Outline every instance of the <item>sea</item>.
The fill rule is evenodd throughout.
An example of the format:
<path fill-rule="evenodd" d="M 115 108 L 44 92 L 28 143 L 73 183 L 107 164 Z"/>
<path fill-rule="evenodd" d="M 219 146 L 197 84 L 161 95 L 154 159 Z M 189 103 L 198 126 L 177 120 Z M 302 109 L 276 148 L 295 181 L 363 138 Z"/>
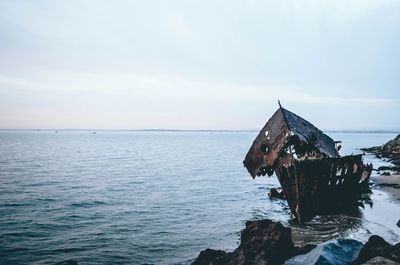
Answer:
<path fill-rule="evenodd" d="M 304 226 L 292 225 L 290 211 L 285 200 L 269 199 L 267 194 L 270 188 L 280 188 L 275 176 L 252 179 L 244 167 L 242 162 L 257 133 L 252 131 L 243 132 L 205 131 L 135 131 L 1 130 L 0 135 L 0 264 L 50 264 L 69 259 L 76 260 L 80 265 L 89 264 L 189 264 L 206 248 L 234 250 L 240 242 L 240 232 L 244 227 L 246 221 L 267 218 L 279 221 L 292 227 L 293 237 L 298 244 L 313 243 L 336 237 L 346 237 L 366 240 L 372 233 L 378 233 L 391 242 L 399 241 L 400 229 L 397 229 L 392 215 L 399 211 L 400 204 L 389 199 L 390 195 L 378 189 L 372 190 L 371 204 L 360 207 L 358 214 L 351 216 L 318 216 Z M 359 148 L 380 145 L 395 137 L 396 133 L 357 133 L 327 132 L 331 137 L 342 142 L 341 154 L 351 154 L 362 153 Z M 367 154 L 363 160 L 374 163 L 375 168 L 389 163 Z"/>

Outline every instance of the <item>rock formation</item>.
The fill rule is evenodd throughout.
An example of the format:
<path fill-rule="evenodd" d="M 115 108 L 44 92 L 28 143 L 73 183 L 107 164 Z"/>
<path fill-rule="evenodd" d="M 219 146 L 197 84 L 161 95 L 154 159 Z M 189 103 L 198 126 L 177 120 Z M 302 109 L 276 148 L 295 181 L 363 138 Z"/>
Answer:
<path fill-rule="evenodd" d="M 378 168 L 378 172 L 380 170 L 391 170 L 395 171 L 400 172 L 400 134 L 393 139 L 389 141 L 381 146 L 379 146 L 368 148 L 364 148 L 360 150 L 375 154 L 377 157 L 382 158 L 387 158 L 396 166 L 392 167 L 387 167 L 383 168 L 383 167 Z"/>
<path fill-rule="evenodd" d="M 369 265 L 380 264 L 396 265 L 400 262 L 400 243 L 392 245 L 387 242 L 382 238 L 376 235 L 371 236 L 365 245 L 358 241 L 350 239 L 345 239 L 331 240 L 323 243 L 317 246 L 311 245 L 307 245 L 301 248 L 294 247 L 291 235 L 291 229 L 283 226 L 280 222 L 276 222 L 267 219 L 256 221 L 248 221 L 245 228 L 241 233 L 241 238 L 240 245 L 232 252 L 227 252 L 220 250 L 207 249 L 201 252 L 192 265 L 243 265 L 248 264 L 277 265 L 281 264 L 292 265 L 308 264 L 313 265 L 323 264 L 342 265 L 348 264 L 352 265 L 371 264 Z"/>
<path fill-rule="evenodd" d="M 364 265 L 400 265 L 400 263 L 395 262 L 385 258 L 381 257 L 376 257 L 372 259 L 363 264 Z"/>
<path fill-rule="evenodd" d="M 202 252 L 192 264 L 195 265 L 207 265 L 244 264 L 259 264 L 270 265 L 281 264 L 296 253 L 301 253 L 302 249 L 295 249 L 291 236 L 291 229 L 283 226 L 280 222 L 275 222 L 265 219 L 267 220 L 253 221 L 246 222 L 246 227 L 241 233 L 241 241 L 239 247 L 232 252 L 227 253 L 222 251 L 208 249 Z M 308 250 L 313 246 L 307 246 Z"/>
<path fill-rule="evenodd" d="M 395 262 L 400 262 L 400 243 L 393 246 L 387 242 L 381 237 L 376 235 L 374 235 L 369 238 L 367 243 L 363 246 L 357 259 L 350 264 L 355 265 L 363 264 L 368 261 L 376 257 L 383 257 L 387 259 L 391 260 Z"/>

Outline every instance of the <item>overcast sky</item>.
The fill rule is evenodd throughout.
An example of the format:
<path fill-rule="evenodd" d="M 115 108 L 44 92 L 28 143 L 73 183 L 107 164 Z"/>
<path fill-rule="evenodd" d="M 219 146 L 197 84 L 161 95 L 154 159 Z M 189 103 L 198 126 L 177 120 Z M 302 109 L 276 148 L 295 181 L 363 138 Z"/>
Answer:
<path fill-rule="evenodd" d="M 400 0 L 265 1 L 81 1 L 2 1 L 0 3 L 0 128 L 76 128 L 121 129 L 163 128 L 182 129 L 260 129 L 277 108 L 279 98 L 283 106 L 323 129 L 400 129 Z"/>

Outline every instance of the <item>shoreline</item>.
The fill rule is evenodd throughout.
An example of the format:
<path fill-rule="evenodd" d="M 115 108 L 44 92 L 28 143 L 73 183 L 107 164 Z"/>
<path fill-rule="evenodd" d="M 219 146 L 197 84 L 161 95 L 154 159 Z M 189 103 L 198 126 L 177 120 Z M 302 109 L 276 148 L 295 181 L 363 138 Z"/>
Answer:
<path fill-rule="evenodd" d="M 400 213 L 399 209 L 400 205 L 400 134 L 393 139 L 380 146 L 378 146 L 367 148 L 362 148 L 362 150 L 375 156 L 375 157 L 390 163 L 390 166 L 383 166 L 376 169 L 375 174 L 371 175 L 370 179 L 373 183 L 371 191 L 379 194 L 373 201 L 374 205 L 378 206 L 380 205 L 384 207 L 376 212 L 381 215 L 373 217 L 382 220 L 382 224 L 387 224 L 396 234 L 400 235 Z M 387 197 L 383 199 L 378 198 L 383 195 Z"/>
<path fill-rule="evenodd" d="M 390 195 L 392 201 L 395 202 L 400 203 L 400 174 L 395 173 L 397 174 L 385 175 L 381 175 L 371 176 L 371 179 L 376 187 L 373 187 L 373 189 L 381 190 L 385 192 Z"/>
<path fill-rule="evenodd" d="M 388 242 L 393 243 L 399 242 L 400 236 L 400 228 L 397 224 L 400 219 L 400 174 L 394 174 L 389 176 L 379 175 L 372 175 L 371 180 L 373 184 L 371 188 L 372 193 L 370 195 L 371 205 L 366 205 L 361 209 L 362 215 L 361 217 L 364 221 L 363 225 L 367 228 L 372 224 L 374 229 L 371 232 L 385 238 Z"/>
<path fill-rule="evenodd" d="M 399 212 L 400 204 L 400 174 L 396 173 L 397 174 L 385 175 L 381 175 L 371 176 L 371 179 L 375 185 L 370 189 L 374 192 L 378 192 L 378 196 L 384 195 L 387 198 L 377 199 L 373 202 L 379 207 L 379 204 L 383 205 L 384 209 L 382 209 L 382 219 L 386 218 L 385 222 L 382 224 L 387 226 L 395 233 L 400 236 L 400 210 Z"/>
<path fill-rule="evenodd" d="M 372 203 L 363 207 L 359 207 L 361 215 L 357 218 L 348 217 L 343 219 L 340 218 L 324 227 L 324 223 L 316 224 L 323 228 L 320 232 L 329 234 L 333 233 L 332 237 L 328 236 L 325 240 L 318 242 L 303 240 L 308 236 L 304 233 L 314 233 L 309 225 L 298 227 L 286 224 L 282 225 L 280 221 L 273 221 L 266 219 L 246 222 L 246 227 L 241 232 L 240 244 L 234 251 L 208 249 L 201 251 L 191 265 L 203 265 L 246 264 L 246 262 L 265 262 L 265 264 L 287 264 L 294 265 L 305 264 L 311 260 L 323 259 L 330 256 L 329 264 L 334 264 L 335 255 L 339 255 L 340 259 L 349 259 L 341 264 L 346 264 L 350 263 L 355 265 L 368 264 L 399 264 L 398 256 L 393 256 L 400 247 L 400 228 L 396 224 L 400 218 L 400 174 L 396 173 L 388 176 L 375 174 L 371 176 L 372 185 L 370 199 Z M 354 234 L 333 235 L 338 230 L 334 227 L 346 225 L 347 220 L 360 221 L 355 227 L 351 225 L 344 230 L 362 229 L 367 237 L 361 238 Z M 332 248 L 340 251 L 332 253 Z M 253 249 L 255 246 L 262 246 L 262 248 Z M 265 223 L 269 223 L 270 227 L 265 227 Z M 345 222 L 340 224 L 340 220 Z M 282 246 L 277 248 L 274 246 Z"/>
<path fill-rule="evenodd" d="M 359 228 L 349 226 L 348 230 L 363 228 L 368 236 L 364 240 L 351 234 L 335 236 L 319 243 L 315 241 L 307 245 L 305 240 L 301 240 L 302 244 L 298 241 L 304 232 L 304 226 L 297 231 L 295 227 L 289 226 L 290 238 L 271 236 L 283 233 L 279 230 L 269 234 L 270 229 L 263 228 L 262 222 L 272 222 L 268 219 L 257 221 L 246 221 L 246 227 L 241 233 L 241 244 L 232 252 L 208 249 L 202 251 L 192 264 L 197 265 L 213 264 L 217 265 L 230 264 L 244 264 L 249 261 L 266 262 L 265 264 L 274 264 L 278 258 L 280 264 L 302 264 L 306 261 L 324 259 L 326 253 L 329 258 L 332 254 L 339 255 L 342 260 L 348 251 L 349 246 L 341 245 L 344 241 L 351 245 L 360 244 L 359 249 L 350 250 L 353 256 L 345 262 L 340 264 L 379 264 L 399 264 L 400 260 L 396 253 L 399 251 L 400 245 L 399 241 L 400 235 L 400 173 L 380 174 L 379 170 L 370 176 L 370 181 L 374 184 L 370 187 L 371 193 L 367 203 L 359 208 L 360 216 L 355 219 L 360 219 Z M 268 244 L 272 241 L 276 242 L 272 245 L 290 245 L 282 249 L 276 249 Z M 399 160 L 395 160 L 392 156 L 390 161 L 397 172 Z M 331 251 L 332 246 L 336 249 L 342 249 L 342 255 Z M 255 245 L 263 245 L 263 249 L 253 250 Z M 250 230 L 255 234 L 251 238 L 248 234 Z M 283 226 L 278 220 L 277 225 Z M 259 234 L 264 234 L 260 239 Z M 307 233 L 313 232 L 307 229 Z M 327 232 L 331 234 L 334 230 Z M 289 239 L 290 244 L 286 244 Z M 276 252 L 272 256 L 271 252 Z"/>

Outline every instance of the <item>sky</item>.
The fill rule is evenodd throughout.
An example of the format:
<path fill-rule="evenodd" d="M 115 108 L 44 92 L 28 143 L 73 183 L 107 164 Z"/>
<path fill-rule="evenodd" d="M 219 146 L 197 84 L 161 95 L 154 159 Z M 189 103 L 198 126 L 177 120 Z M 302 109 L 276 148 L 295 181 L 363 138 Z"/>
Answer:
<path fill-rule="evenodd" d="M 278 100 L 287 109 L 305 118 L 321 129 L 330 130 L 400 130 L 400 0 L 354 0 L 310 1 L 306 0 L 180 1 L 103 1 L 99 0 L 43 1 L 0 0 L 0 128 L 65 129 L 225 129 L 229 130 L 260 129 L 278 108 Z"/>

